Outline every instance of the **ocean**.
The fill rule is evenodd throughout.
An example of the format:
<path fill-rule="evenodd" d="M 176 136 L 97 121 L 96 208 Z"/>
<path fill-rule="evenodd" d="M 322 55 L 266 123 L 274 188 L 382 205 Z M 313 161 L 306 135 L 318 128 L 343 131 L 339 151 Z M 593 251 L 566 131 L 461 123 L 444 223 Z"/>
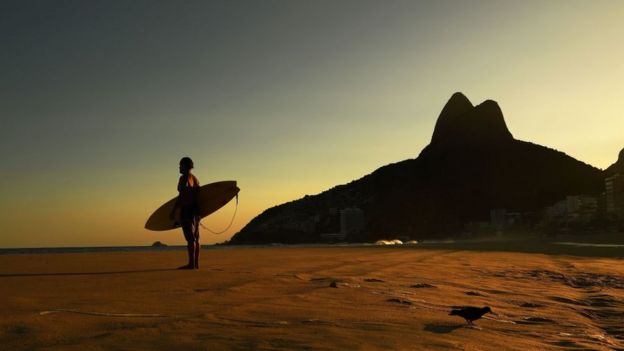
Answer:
<path fill-rule="evenodd" d="M 186 250 L 186 246 L 166 246 L 162 247 L 142 246 L 113 246 L 109 247 L 54 247 L 32 248 L 0 248 L 0 255 L 15 254 L 39 254 L 62 253 L 82 253 L 105 252 L 129 252 L 152 251 L 171 251 Z"/>

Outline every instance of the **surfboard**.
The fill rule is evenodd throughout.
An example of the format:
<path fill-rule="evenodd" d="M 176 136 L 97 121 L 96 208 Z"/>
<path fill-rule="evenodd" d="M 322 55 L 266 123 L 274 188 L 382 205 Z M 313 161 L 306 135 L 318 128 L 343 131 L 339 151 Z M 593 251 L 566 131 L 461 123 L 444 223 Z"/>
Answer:
<path fill-rule="evenodd" d="M 207 216 L 221 208 L 238 195 L 240 190 L 237 186 L 236 181 L 220 181 L 199 187 L 198 199 L 199 211 L 202 218 Z M 177 196 L 158 208 L 148 219 L 145 225 L 146 229 L 154 231 L 164 231 L 174 229 L 180 227 L 179 220 L 179 208 L 172 220 L 169 216 L 177 200 Z"/>

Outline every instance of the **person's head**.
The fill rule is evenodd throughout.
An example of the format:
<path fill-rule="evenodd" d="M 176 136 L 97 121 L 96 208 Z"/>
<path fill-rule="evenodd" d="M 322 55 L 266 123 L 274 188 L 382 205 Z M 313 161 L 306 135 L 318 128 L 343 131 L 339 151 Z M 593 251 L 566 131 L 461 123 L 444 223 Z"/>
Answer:
<path fill-rule="evenodd" d="M 184 157 L 180 160 L 179 167 L 180 173 L 184 174 L 188 174 L 190 171 L 194 166 L 192 159 L 189 157 Z"/>

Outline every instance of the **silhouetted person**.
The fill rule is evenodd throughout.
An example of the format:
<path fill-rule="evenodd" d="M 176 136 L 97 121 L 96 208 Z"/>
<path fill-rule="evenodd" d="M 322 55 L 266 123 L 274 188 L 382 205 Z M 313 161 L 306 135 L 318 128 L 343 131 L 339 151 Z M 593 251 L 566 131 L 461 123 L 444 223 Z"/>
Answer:
<path fill-rule="evenodd" d="M 473 320 L 474 321 L 481 318 L 484 314 L 492 312 L 490 308 L 486 306 L 482 308 L 476 307 L 464 307 L 459 309 L 455 309 L 450 312 L 449 315 L 456 315 L 462 317 L 466 320 L 468 324 L 473 324 Z"/>
<path fill-rule="evenodd" d="M 193 161 L 188 157 L 184 157 L 180 160 L 179 171 L 182 174 L 179 180 L 177 188 L 179 195 L 172 211 L 169 217 L 174 218 L 176 210 L 180 208 L 180 222 L 184 236 L 187 242 L 188 258 L 188 264 L 178 269 L 198 269 L 200 265 L 198 264 L 200 247 L 199 240 L 199 209 L 197 200 L 200 185 L 198 179 L 190 171 L 194 166 Z"/>

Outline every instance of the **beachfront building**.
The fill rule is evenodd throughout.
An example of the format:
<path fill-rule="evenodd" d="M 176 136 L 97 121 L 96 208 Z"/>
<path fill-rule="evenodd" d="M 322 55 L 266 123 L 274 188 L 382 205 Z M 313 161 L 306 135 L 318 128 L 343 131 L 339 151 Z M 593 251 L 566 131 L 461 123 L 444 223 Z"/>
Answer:
<path fill-rule="evenodd" d="M 546 216 L 549 221 L 562 222 L 581 222 L 586 223 L 596 218 L 598 214 L 598 199 L 594 197 L 581 195 L 575 196 L 567 196 L 565 200 L 560 201 L 546 209 Z"/>
<path fill-rule="evenodd" d="M 349 235 L 361 233 L 365 228 L 364 212 L 358 208 L 346 208 L 339 211 L 334 208 L 330 208 L 328 218 L 332 219 L 339 214 L 339 232 L 321 232 L 320 237 L 323 242 L 341 242 L 347 239 Z M 332 230 L 333 226 L 326 225 L 321 227 L 327 230 Z M 335 228 L 338 229 L 337 225 Z"/>
<path fill-rule="evenodd" d="M 567 204 L 568 220 L 575 222 L 588 222 L 596 218 L 598 214 L 598 200 L 596 197 L 586 196 L 568 196 L 566 199 Z"/>
<path fill-rule="evenodd" d="M 506 217 L 507 213 L 506 209 L 494 209 L 490 210 L 490 223 L 492 227 L 499 231 L 503 229 L 506 225 Z"/>
<path fill-rule="evenodd" d="M 497 231 L 499 231 L 519 225 L 522 221 L 522 214 L 518 212 L 509 212 L 505 209 L 490 209 L 490 223 L 491 227 Z"/>
<path fill-rule="evenodd" d="M 551 206 L 547 207 L 545 212 L 545 216 L 548 221 L 553 221 L 557 222 L 561 221 L 565 221 L 567 216 L 567 201 L 563 200 L 558 202 Z"/>
<path fill-rule="evenodd" d="M 346 239 L 346 235 L 342 233 L 322 233 L 324 234 L 320 234 L 321 241 L 328 243 L 332 243 L 341 242 L 345 240 Z"/>
<path fill-rule="evenodd" d="M 605 179 L 606 197 L 606 208 L 607 216 L 612 219 L 620 220 L 624 219 L 624 175 L 617 173 Z"/>

